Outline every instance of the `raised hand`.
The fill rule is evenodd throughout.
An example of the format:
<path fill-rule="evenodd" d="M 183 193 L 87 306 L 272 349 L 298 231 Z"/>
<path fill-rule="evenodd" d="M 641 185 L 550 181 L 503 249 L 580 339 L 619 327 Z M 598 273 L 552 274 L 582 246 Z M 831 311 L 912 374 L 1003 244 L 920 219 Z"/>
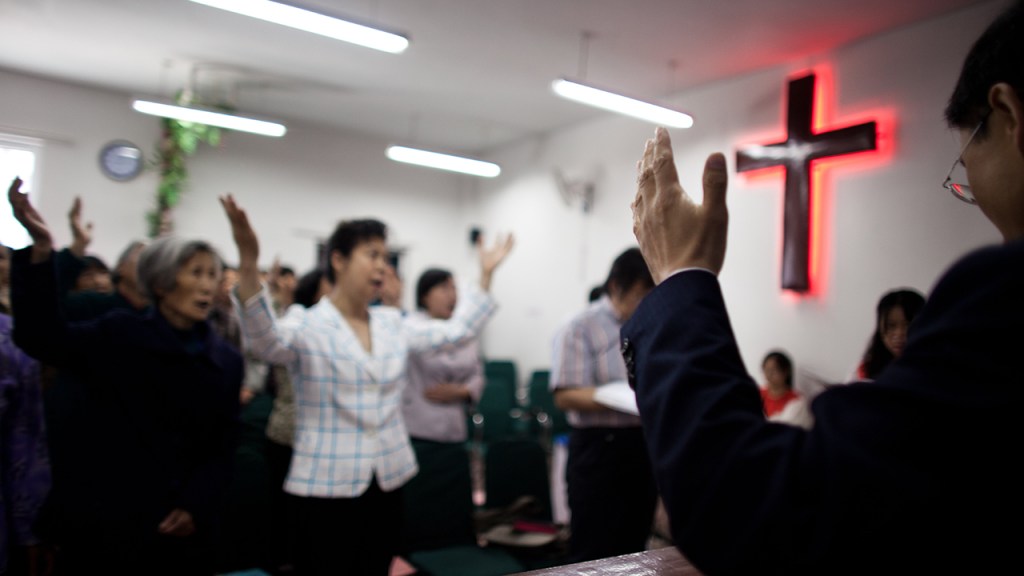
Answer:
<path fill-rule="evenodd" d="M 494 271 L 504 260 L 514 246 L 514 236 L 510 233 L 503 238 L 499 236 L 496 240 L 494 245 L 489 249 L 484 248 L 482 237 L 478 238 L 477 243 L 478 250 L 481 268 L 481 286 L 484 291 L 489 291 L 491 280 Z"/>
<path fill-rule="evenodd" d="M 481 265 L 484 270 L 492 271 L 497 268 L 510 252 L 514 245 L 514 237 L 511 233 L 497 239 L 494 244 L 490 249 L 486 249 L 483 244 L 482 238 L 478 240 L 478 249 Z"/>
<path fill-rule="evenodd" d="M 710 155 L 706 161 L 703 174 L 704 201 L 700 206 L 695 203 L 680 186 L 667 129 L 659 127 L 653 140 L 647 140 L 642 160 L 638 164 L 638 191 L 631 206 L 633 213 L 633 230 L 645 260 L 656 283 L 663 281 L 671 272 L 683 268 L 704 268 L 717 275 L 720 271 L 724 261 L 728 223 L 728 213 L 725 200 L 728 180 L 724 155 L 717 153 Z"/>
<path fill-rule="evenodd" d="M 8 193 L 8 197 L 15 219 L 25 227 L 33 241 L 32 262 L 42 262 L 49 258 L 53 245 L 52 237 L 46 223 L 29 201 L 27 194 L 21 193 L 20 188 L 23 181 L 17 177 L 11 183 Z"/>
<path fill-rule="evenodd" d="M 244 263 L 257 264 L 259 253 L 259 246 L 258 239 L 248 219 L 246 212 L 238 204 L 231 194 L 220 197 L 220 201 L 230 222 L 235 243 L 239 251 L 240 266 Z"/>
<path fill-rule="evenodd" d="M 268 287 L 272 293 L 277 293 L 280 288 L 280 280 L 282 267 L 278 256 L 275 256 L 267 275 L 267 283 Z"/>
<path fill-rule="evenodd" d="M 219 199 L 231 225 L 233 237 L 239 252 L 239 280 L 236 288 L 240 299 L 244 301 L 259 291 L 260 287 L 260 282 L 258 266 L 259 248 L 258 238 L 250 223 L 246 213 L 236 202 L 231 194 L 219 198 Z"/>
<path fill-rule="evenodd" d="M 76 197 L 68 214 L 72 237 L 72 243 L 70 249 L 72 253 L 79 257 L 84 257 L 88 246 L 92 240 L 92 232 L 93 224 L 90 222 L 83 226 L 81 221 L 82 203 L 80 197 Z"/>

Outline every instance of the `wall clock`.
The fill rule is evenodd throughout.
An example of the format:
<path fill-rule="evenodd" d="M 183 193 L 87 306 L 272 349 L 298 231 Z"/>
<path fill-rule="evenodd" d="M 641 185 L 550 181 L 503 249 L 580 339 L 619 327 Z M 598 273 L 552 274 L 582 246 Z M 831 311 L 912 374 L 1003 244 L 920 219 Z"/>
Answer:
<path fill-rule="evenodd" d="M 126 140 L 116 140 L 108 143 L 101 149 L 99 156 L 99 162 L 101 170 L 108 178 L 121 182 L 132 180 L 140 174 L 144 166 L 144 154 L 138 146 Z"/>

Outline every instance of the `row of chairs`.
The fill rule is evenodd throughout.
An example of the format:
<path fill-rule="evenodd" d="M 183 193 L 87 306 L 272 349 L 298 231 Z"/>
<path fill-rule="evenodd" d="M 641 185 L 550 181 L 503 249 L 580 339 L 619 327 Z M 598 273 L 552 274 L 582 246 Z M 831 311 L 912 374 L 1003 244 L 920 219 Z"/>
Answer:
<path fill-rule="evenodd" d="M 485 388 L 478 404 L 469 415 L 473 441 L 485 445 L 502 439 L 531 436 L 540 439 L 546 448 L 550 450 L 554 438 L 569 431 L 569 426 L 564 413 L 556 407 L 549 386 L 550 374 L 548 370 L 536 370 L 531 373 L 525 395 L 518 394 L 518 376 L 516 365 L 511 360 L 486 360 L 485 365 Z"/>
<path fill-rule="evenodd" d="M 421 472 L 404 487 L 406 518 L 405 544 L 409 562 L 419 570 L 428 574 L 456 576 L 463 574 L 494 576 L 547 567 L 564 562 L 564 541 L 536 547 L 503 546 L 489 539 L 489 534 L 516 531 L 516 523 L 552 527 L 551 471 L 551 452 L 553 439 L 569 430 L 564 413 L 556 407 L 548 387 L 550 374 L 546 369 L 531 372 L 525 393 L 519 393 L 517 366 L 510 360 L 486 360 L 485 365 L 485 387 L 479 402 L 468 415 L 470 438 L 467 444 L 449 444 L 414 440 L 413 444 Z M 483 495 L 483 502 L 473 500 L 474 489 Z"/>
<path fill-rule="evenodd" d="M 536 438 L 505 438 L 489 445 L 486 454 L 486 503 L 478 508 L 472 499 L 471 447 L 460 443 L 444 443 L 412 440 L 421 472 L 403 487 L 406 516 L 404 546 L 407 560 L 421 572 L 437 576 L 498 576 L 554 566 L 565 562 L 565 538 L 559 540 L 559 530 L 552 524 L 547 455 Z"/>

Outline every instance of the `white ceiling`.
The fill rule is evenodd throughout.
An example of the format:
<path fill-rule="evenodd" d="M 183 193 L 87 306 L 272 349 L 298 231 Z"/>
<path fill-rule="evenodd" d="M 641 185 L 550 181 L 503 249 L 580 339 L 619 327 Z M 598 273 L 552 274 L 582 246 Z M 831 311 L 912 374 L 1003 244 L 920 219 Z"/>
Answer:
<path fill-rule="evenodd" d="M 230 101 L 240 110 L 299 122 L 326 125 L 375 136 L 471 154 L 592 118 L 604 112 L 560 99 L 550 91 L 550 82 L 558 76 L 566 76 L 654 100 L 690 87 L 825 51 L 853 40 L 971 5 L 980 0 L 300 0 L 297 4 L 406 33 L 412 42 L 403 55 L 382 53 L 181 0 L 0 0 L 0 67 L 124 92 L 168 97 L 191 82 L 203 97 Z M 582 31 L 590 31 L 585 70 L 580 69 Z"/>

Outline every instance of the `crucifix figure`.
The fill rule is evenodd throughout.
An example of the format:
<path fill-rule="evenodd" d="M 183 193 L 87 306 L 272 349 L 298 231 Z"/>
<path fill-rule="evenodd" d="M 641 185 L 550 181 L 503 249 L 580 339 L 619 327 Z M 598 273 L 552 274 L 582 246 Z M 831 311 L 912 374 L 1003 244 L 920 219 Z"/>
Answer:
<path fill-rule="evenodd" d="M 786 141 L 764 145 L 752 145 L 738 151 L 736 163 L 738 173 L 781 165 L 785 168 L 784 231 L 782 288 L 804 293 L 810 290 L 809 254 L 810 248 L 810 222 L 814 197 L 811 187 L 811 164 L 814 160 L 876 149 L 877 129 L 875 121 L 817 134 L 813 132 L 813 123 L 815 74 L 790 80 L 788 89 L 787 136 Z"/>

